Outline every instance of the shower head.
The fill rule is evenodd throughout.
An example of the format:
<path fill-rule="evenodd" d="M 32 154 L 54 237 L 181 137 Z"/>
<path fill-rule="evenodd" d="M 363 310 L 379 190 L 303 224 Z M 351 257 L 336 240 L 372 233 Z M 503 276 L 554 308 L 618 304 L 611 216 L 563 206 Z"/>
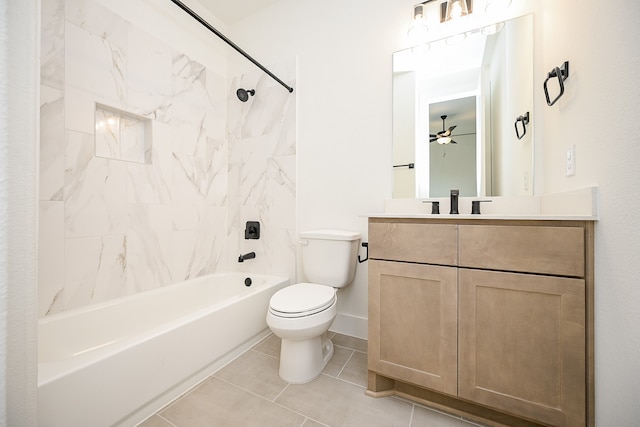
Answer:
<path fill-rule="evenodd" d="M 252 90 L 246 90 L 241 88 L 236 91 L 237 96 L 240 101 L 245 102 L 249 99 L 249 95 L 254 96 L 255 94 L 255 90 L 251 89 Z"/>

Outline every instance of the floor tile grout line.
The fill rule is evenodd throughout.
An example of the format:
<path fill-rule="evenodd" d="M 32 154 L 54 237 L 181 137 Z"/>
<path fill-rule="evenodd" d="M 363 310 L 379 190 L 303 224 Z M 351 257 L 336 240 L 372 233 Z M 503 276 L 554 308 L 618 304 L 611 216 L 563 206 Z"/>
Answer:
<path fill-rule="evenodd" d="M 307 420 L 310 420 L 316 423 L 322 425 L 320 426 L 330 427 L 329 425 L 321 422 L 313 418 L 306 416 L 305 415 L 305 419 L 302 424 L 301 427 L 305 424 Z"/>
<path fill-rule="evenodd" d="M 154 415 L 156 415 L 164 421 L 171 425 L 173 427 L 180 427 L 176 424 L 175 424 L 161 415 L 161 414 L 158 413 Z"/>
<path fill-rule="evenodd" d="M 356 383 L 351 381 L 346 380 L 341 378 L 335 377 L 326 373 L 322 372 L 321 375 L 323 375 L 333 379 L 338 380 L 345 383 L 355 386 L 363 390 L 363 392 L 365 392 L 367 388 L 367 387 L 361 384 Z"/>
<path fill-rule="evenodd" d="M 305 418 L 308 418 L 315 422 L 325 425 L 325 424 L 320 422 L 309 416 L 284 405 L 274 400 L 272 401 L 263 396 L 260 395 L 252 391 L 231 382 L 227 380 L 220 378 L 215 378 L 221 381 L 226 383 L 231 386 L 248 393 L 259 398 L 260 399 L 273 404 L 279 407 L 301 416 Z M 283 390 L 289 387 L 290 384 L 287 384 Z"/>
<path fill-rule="evenodd" d="M 303 426 L 305 422 L 306 423 L 307 420 L 310 420 L 316 423 L 326 427 L 331 427 L 330 425 L 326 424 L 315 419 L 310 417 L 306 417 L 305 421 L 303 422 Z"/>
<path fill-rule="evenodd" d="M 414 411 L 415 413 L 415 408 L 419 407 L 425 410 L 439 414 L 458 421 L 462 421 L 473 426 L 482 427 L 487 427 L 482 424 L 479 424 L 471 420 L 464 417 L 445 412 L 441 410 L 422 404 L 412 401 L 403 397 L 399 396 L 392 395 L 391 398 L 406 402 L 413 405 L 412 414 L 412 420 Z"/>
<path fill-rule="evenodd" d="M 411 427 L 413 424 L 413 419 L 415 411 L 416 405 L 414 404 L 412 404 L 411 413 L 409 421 L 409 423 L 408 427 Z"/>
<path fill-rule="evenodd" d="M 150 415 L 147 419 L 152 417 L 153 415 L 157 415 L 168 422 L 174 426 L 179 427 L 164 418 L 161 413 L 167 410 L 189 396 L 192 392 L 198 388 L 206 382 L 211 380 L 215 376 L 215 372 L 210 375 L 199 381 L 180 395 L 160 408 L 155 411 L 154 414 Z"/>
<path fill-rule="evenodd" d="M 277 357 L 271 354 L 255 349 L 252 348 L 247 351 L 252 351 L 258 353 L 262 355 L 265 355 L 276 360 L 279 360 L 279 357 Z"/>
<path fill-rule="evenodd" d="M 216 377 L 217 379 L 226 383 L 231 386 L 239 389 L 255 396 L 263 400 L 274 404 L 293 413 L 297 414 L 305 418 L 313 421 L 324 426 L 330 427 L 330 426 L 311 417 L 303 413 L 297 411 L 276 401 L 284 392 L 291 384 L 287 383 L 283 390 L 279 393 L 277 397 L 272 401 L 267 398 L 245 388 L 224 379 Z M 325 375 L 325 376 L 351 384 L 365 390 L 366 388 L 358 384 L 353 383 L 331 376 L 327 374 L 322 373 L 319 375 Z"/>
<path fill-rule="evenodd" d="M 288 382 L 286 385 L 278 394 L 273 400 L 272 402 L 275 403 L 276 400 L 289 388 L 290 384 Z"/>
<path fill-rule="evenodd" d="M 355 353 L 355 350 L 351 350 L 351 353 L 342 367 L 338 373 L 336 377 L 339 378 L 342 373 Z"/>

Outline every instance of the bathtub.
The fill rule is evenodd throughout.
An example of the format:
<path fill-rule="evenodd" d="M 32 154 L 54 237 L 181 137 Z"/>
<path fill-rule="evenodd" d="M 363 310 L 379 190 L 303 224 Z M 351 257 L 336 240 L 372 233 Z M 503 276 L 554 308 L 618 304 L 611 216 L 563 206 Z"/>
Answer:
<path fill-rule="evenodd" d="M 104 303 L 44 317 L 38 323 L 39 348 L 38 353 L 38 426 L 134 426 L 204 379 L 267 335 L 266 315 L 270 297 L 278 290 L 289 284 L 288 278 L 253 274 L 227 273 L 211 275 Z M 250 286 L 244 286 L 248 277 L 252 282 Z"/>

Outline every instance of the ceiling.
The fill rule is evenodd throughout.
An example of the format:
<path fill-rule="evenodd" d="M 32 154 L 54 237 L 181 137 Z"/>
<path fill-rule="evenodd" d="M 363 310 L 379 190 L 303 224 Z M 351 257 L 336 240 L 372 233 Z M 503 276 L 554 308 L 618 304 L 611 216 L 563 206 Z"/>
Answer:
<path fill-rule="evenodd" d="M 228 25 L 230 25 L 240 20 L 245 16 L 267 7 L 275 3 L 280 0 L 190 0 L 200 3 L 214 15 Z"/>

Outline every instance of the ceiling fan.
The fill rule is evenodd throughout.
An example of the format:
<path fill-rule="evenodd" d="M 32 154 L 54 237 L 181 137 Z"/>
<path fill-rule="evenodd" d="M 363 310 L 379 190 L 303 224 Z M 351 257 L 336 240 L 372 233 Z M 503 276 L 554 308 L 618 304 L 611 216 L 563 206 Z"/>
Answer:
<path fill-rule="evenodd" d="M 430 134 L 430 143 L 437 141 L 439 144 L 446 144 L 450 143 L 457 144 L 456 140 L 455 142 L 451 137 L 452 135 L 452 131 L 458 126 L 456 125 L 451 126 L 447 129 L 445 129 L 445 121 L 448 115 L 442 115 L 441 118 L 443 122 L 443 130 L 435 134 Z"/>

